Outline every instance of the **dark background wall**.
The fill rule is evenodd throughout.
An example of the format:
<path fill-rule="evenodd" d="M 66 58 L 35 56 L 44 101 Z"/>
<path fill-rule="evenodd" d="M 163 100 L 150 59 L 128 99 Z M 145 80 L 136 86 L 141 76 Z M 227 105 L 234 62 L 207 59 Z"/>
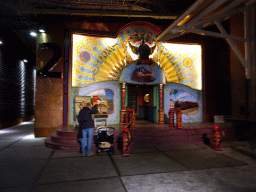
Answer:
<path fill-rule="evenodd" d="M 3 43 L 0 47 L 0 128 L 4 128 L 29 120 L 33 119 L 35 105 L 34 104 L 35 93 L 34 82 L 35 56 L 34 52 L 28 47 L 9 30 L 0 29 L 0 38 Z M 27 63 L 23 63 L 22 59 L 26 59 L 29 61 Z"/>
<path fill-rule="evenodd" d="M 232 108 L 233 118 L 238 119 L 244 119 L 248 118 L 249 114 L 248 103 L 248 91 L 249 91 L 247 86 L 245 73 L 245 69 L 244 67 L 234 52 L 232 51 L 230 56 L 231 64 L 231 78 L 233 83 L 232 90 Z M 242 13 L 232 17 L 230 20 L 231 24 L 231 35 L 240 36 L 244 37 L 244 30 L 243 13 Z M 235 41 L 236 45 L 243 55 L 245 55 L 244 43 L 242 42 Z"/>
<path fill-rule="evenodd" d="M 231 109 L 231 90 L 230 67 L 230 61 L 229 57 L 230 53 L 230 49 L 229 46 L 224 39 L 212 38 L 208 38 L 204 44 L 204 57 L 203 78 L 204 100 L 204 106 L 205 120 L 208 121 L 213 122 L 214 115 L 222 115 L 229 116 L 232 114 Z"/>

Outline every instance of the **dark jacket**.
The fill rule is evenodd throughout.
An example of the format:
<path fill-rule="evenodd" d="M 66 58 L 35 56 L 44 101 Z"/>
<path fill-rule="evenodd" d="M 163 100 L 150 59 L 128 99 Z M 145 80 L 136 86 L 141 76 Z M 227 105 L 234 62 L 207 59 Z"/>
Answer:
<path fill-rule="evenodd" d="M 92 118 L 92 114 L 95 114 L 97 112 L 95 108 L 93 106 L 92 109 L 87 108 L 89 107 L 85 107 L 81 109 L 78 115 L 78 118 L 79 126 L 81 129 L 94 128 L 94 120 Z"/>

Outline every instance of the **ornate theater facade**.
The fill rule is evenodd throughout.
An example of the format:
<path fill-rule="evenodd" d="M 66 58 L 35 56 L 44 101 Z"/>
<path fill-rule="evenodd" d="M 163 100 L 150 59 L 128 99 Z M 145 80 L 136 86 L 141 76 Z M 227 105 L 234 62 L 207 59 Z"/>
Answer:
<path fill-rule="evenodd" d="M 74 127 L 77 123 L 76 118 L 81 107 L 88 101 L 97 106 L 99 114 L 107 117 L 108 125 L 117 125 L 124 124 L 127 108 L 134 109 L 137 120 L 143 120 L 158 124 L 169 124 L 169 110 L 173 105 L 180 107 L 182 114 L 182 123 L 186 124 L 210 122 L 217 110 L 213 108 L 208 111 L 207 107 L 215 106 L 211 90 L 217 89 L 214 84 L 208 84 L 207 81 L 218 81 L 218 78 L 212 78 L 219 69 L 208 69 L 212 66 L 205 65 L 206 62 L 216 62 L 218 66 L 227 61 L 223 58 L 219 64 L 218 58 L 207 56 L 206 52 L 220 52 L 213 50 L 209 43 L 215 41 L 198 37 L 172 41 L 156 41 L 157 37 L 165 26 L 157 25 L 142 21 L 123 24 L 84 22 L 59 22 L 56 28 L 56 23 L 48 23 L 46 33 L 41 33 L 37 40 L 37 68 L 36 91 L 35 136 L 48 136 L 55 130 L 62 126 Z M 224 47 L 220 43 L 218 47 Z"/>

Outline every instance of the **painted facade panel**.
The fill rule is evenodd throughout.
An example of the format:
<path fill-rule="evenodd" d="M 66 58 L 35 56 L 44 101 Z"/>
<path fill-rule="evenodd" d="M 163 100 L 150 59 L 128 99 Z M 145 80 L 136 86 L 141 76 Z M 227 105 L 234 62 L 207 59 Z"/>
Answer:
<path fill-rule="evenodd" d="M 106 82 L 100 82 L 92 84 L 89 85 L 81 88 L 73 88 L 71 89 L 71 93 L 70 106 L 75 106 L 74 99 L 77 96 L 90 96 L 92 99 L 94 95 L 106 97 L 108 101 L 108 120 L 109 124 L 119 124 L 120 120 L 120 112 L 121 108 L 120 97 L 121 90 L 120 89 L 120 84 L 116 81 L 110 81 Z M 74 112 L 73 107 L 70 111 L 70 124 L 73 125 L 73 120 L 75 116 Z"/>
<path fill-rule="evenodd" d="M 72 79 L 72 87 L 82 87 L 97 82 L 118 80 L 120 77 L 123 70 L 126 67 L 142 61 L 139 57 L 137 48 L 142 44 L 142 39 L 150 47 L 151 51 L 149 57 L 149 64 L 156 63 L 163 72 L 167 82 L 180 83 L 191 87 L 195 89 L 202 89 L 201 64 L 201 45 L 194 45 L 156 42 L 156 38 L 160 32 L 158 29 L 153 26 L 140 23 L 131 23 L 121 29 L 115 38 L 110 38 L 90 36 L 73 34 L 72 40 L 73 38 Z M 146 83 L 153 83 L 149 81 Z"/>
<path fill-rule="evenodd" d="M 119 82 L 122 83 L 141 84 L 161 84 L 159 83 L 165 84 L 165 77 L 162 69 L 156 64 L 152 66 L 146 65 L 136 65 L 134 61 L 132 64 L 127 67 L 124 68 L 120 77 Z"/>
<path fill-rule="evenodd" d="M 182 85 L 173 83 L 167 83 L 165 87 L 166 87 L 164 93 L 164 106 L 165 120 L 167 124 L 169 121 L 169 115 L 168 113 L 171 105 L 173 102 L 176 108 L 177 106 L 181 108 L 182 116 L 182 122 L 185 123 L 201 123 L 203 120 L 203 116 L 202 95 L 202 91 L 200 90 L 193 89 L 187 86 Z"/>

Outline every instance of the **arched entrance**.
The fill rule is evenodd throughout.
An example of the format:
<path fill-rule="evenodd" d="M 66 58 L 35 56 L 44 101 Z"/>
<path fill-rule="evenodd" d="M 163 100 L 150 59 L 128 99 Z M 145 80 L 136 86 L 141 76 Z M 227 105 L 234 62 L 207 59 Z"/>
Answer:
<path fill-rule="evenodd" d="M 127 107 L 135 109 L 136 117 L 137 120 L 144 120 L 152 122 L 154 122 L 153 114 L 154 114 L 156 108 L 157 107 L 153 105 L 153 85 L 141 85 L 131 84 L 127 84 L 128 89 L 127 96 Z"/>

